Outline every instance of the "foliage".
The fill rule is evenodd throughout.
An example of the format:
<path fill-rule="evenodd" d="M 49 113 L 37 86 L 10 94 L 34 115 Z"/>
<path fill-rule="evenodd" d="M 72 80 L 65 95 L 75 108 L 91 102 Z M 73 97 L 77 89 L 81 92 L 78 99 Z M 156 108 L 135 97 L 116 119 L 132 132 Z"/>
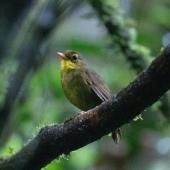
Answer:
<path fill-rule="evenodd" d="M 37 4 L 31 4 L 25 3 L 20 10 L 20 14 L 16 13 L 17 6 L 9 7 L 11 10 L 7 19 L 2 15 L 0 15 L 0 21 L 2 26 L 0 29 L 0 35 L 3 35 L 0 39 L 1 54 L 0 63 L 1 68 L 0 83 L 1 87 L 0 94 L 0 102 L 2 107 L 5 96 L 14 73 L 17 69 L 18 63 L 21 63 L 23 54 L 17 55 L 17 51 L 23 49 L 28 42 L 36 42 L 31 45 L 38 49 L 34 57 L 37 57 L 36 63 L 33 59 L 31 68 L 25 79 L 24 83 L 20 91 L 10 117 L 10 121 L 6 127 L 6 132 L 3 136 L 3 143 L 0 150 L 1 155 L 6 157 L 14 153 L 18 150 L 33 136 L 37 133 L 40 128 L 47 124 L 60 123 L 70 116 L 68 113 L 75 114 L 78 110 L 68 102 L 63 93 L 60 82 L 59 62 L 56 58 L 56 51 L 63 51 L 67 49 L 72 49 L 78 51 L 84 56 L 91 67 L 100 73 L 111 89 L 113 93 L 117 92 L 135 78 L 135 73 L 130 68 L 122 53 L 115 47 L 113 50 L 110 38 L 102 24 L 98 19 L 90 6 L 87 2 L 79 6 L 69 13 L 66 18 L 61 17 L 60 24 L 54 24 L 52 28 L 45 28 L 40 34 L 39 24 L 52 23 L 50 22 L 55 16 L 51 11 L 50 0 L 49 3 L 39 0 Z M 169 131 L 170 127 L 164 118 L 155 108 L 159 106 L 158 102 L 151 110 L 147 110 L 143 113 L 144 121 L 138 121 L 124 127 L 122 139 L 119 145 L 113 144 L 112 140 L 107 135 L 104 139 L 70 154 L 52 162 L 52 163 L 43 169 L 47 170 L 61 170 L 98 169 L 139 169 L 139 167 L 148 170 L 152 170 L 156 168 L 162 170 L 168 170 L 170 151 L 170 133 Z M 134 49 L 146 55 L 145 57 L 149 60 L 147 56 L 154 55 L 159 52 L 164 43 L 164 39 L 170 27 L 168 13 L 170 4 L 168 0 L 136 1 L 129 1 L 121 0 L 125 3 L 119 3 L 115 0 L 110 4 L 129 16 L 123 18 L 122 22 L 126 21 L 127 27 L 135 27 L 137 31 L 133 28 L 131 32 L 133 39 L 132 44 Z M 15 13 L 19 16 L 15 22 L 9 17 Z M 10 6 L 10 1 L 2 2 L 1 6 Z M 44 23 L 40 22 L 41 17 L 37 19 L 37 15 L 43 15 Z M 2 34 L 8 34 L 7 39 L 3 45 L 4 35 Z M 137 46 L 135 41 L 148 47 Z M 40 36 L 40 43 L 37 47 L 37 37 Z M 27 52 L 33 48 L 28 48 L 23 53 Z M 62 6 L 62 1 L 60 11 L 65 10 Z M 84 16 L 89 14 L 93 14 L 86 18 Z M 133 21 L 126 19 L 132 17 Z M 12 26 L 12 31 L 9 30 Z M 23 71 L 21 67 L 20 72 Z"/>

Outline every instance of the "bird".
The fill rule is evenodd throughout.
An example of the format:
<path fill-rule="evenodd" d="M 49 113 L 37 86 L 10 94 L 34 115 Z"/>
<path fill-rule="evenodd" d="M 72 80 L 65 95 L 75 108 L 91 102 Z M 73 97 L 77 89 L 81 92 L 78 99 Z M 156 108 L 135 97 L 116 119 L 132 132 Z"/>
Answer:
<path fill-rule="evenodd" d="M 98 74 L 91 68 L 88 65 L 85 61 L 82 55 L 77 52 L 70 50 L 68 50 L 64 52 L 57 52 L 57 56 L 59 57 L 60 61 L 60 66 L 61 82 L 62 88 L 66 97 L 72 104 L 78 108 L 83 112 L 84 112 L 95 107 L 103 102 L 113 98 L 113 97 L 109 88 L 99 74 Z M 121 136 L 121 132 L 119 128 L 112 132 L 112 137 L 116 144 L 117 143 L 119 142 Z"/>

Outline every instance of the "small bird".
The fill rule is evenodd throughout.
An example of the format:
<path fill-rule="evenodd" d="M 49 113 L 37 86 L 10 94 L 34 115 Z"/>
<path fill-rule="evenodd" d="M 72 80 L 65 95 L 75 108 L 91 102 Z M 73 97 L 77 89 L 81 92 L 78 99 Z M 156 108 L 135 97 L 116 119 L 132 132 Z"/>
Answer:
<path fill-rule="evenodd" d="M 71 103 L 81 110 L 84 111 L 91 109 L 105 101 L 113 97 L 108 87 L 98 74 L 94 71 L 88 67 L 87 63 L 84 60 L 81 55 L 74 51 L 67 51 L 63 53 L 59 52 L 57 53 L 59 57 L 61 60 L 60 64 L 61 70 L 61 81 L 63 90 L 65 94 L 65 95 Z M 119 140 L 121 135 L 120 130 L 121 129 L 118 129 L 113 132 L 112 133 L 112 137 L 116 144 Z"/>

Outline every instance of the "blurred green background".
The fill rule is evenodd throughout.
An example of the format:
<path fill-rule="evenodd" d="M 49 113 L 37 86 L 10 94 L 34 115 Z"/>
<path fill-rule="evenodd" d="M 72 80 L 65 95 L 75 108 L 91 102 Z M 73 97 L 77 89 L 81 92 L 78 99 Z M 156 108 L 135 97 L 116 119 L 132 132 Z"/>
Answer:
<path fill-rule="evenodd" d="M 114 94 L 124 87 L 136 77 L 134 70 L 130 69 L 129 64 L 123 55 L 117 48 L 116 44 L 111 44 L 111 38 L 107 33 L 106 29 L 96 16 L 95 12 L 87 1 L 72 0 L 68 1 L 64 0 L 39 0 L 35 1 L 27 0 L 14 0 L 10 1 L 1 0 L 0 5 L 0 68 L 1 72 L 0 77 L 0 102 L 2 109 L 6 100 L 8 111 L 11 113 L 3 134 L 0 149 L 1 156 L 9 156 L 17 151 L 34 136 L 35 136 L 41 127 L 50 124 L 62 122 L 79 111 L 66 99 L 61 88 L 60 79 L 59 62 L 56 56 L 56 51 L 64 51 L 70 49 L 78 51 L 82 54 L 93 69 L 100 73 L 111 89 Z M 151 109 L 147 109 L 143 114 L 144 120 L 133 122 L 123 127 L 123 134 L 120 143 L 116 145 L 109 136 L 105 136 L 101 140 L 73 152 L 68 157 L 62 156 L 43 169 L 48 170 L 169 170 L 170 162 L 170 126 L 168 122 L 157 109 L 161 103 L 157 102 Z M 162 46 L 167 45 L 170 41 L 170 24 L 169 20 L 170 12 L 170 4 L 169 0 L 136 0 L 111 0 L 106 2 L 120 10 L 125 19 L 121 22 L 127 22 L 127 27 L 131 27 L 134 38 L 137 44 L 143 44 L 145 50 L 152 56 L 156 56 L 160 51 Z"/>

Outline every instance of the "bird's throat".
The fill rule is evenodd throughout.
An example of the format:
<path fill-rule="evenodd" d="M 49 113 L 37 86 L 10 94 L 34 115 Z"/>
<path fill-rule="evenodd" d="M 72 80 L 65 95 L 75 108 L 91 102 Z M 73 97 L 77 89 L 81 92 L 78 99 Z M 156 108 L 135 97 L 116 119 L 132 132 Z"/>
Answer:
<path fill-rule="evenodd" d="M 76 64 L 72 62 L 69 60 L 62 60 L 61 63 L 61 69 L 62 71 L 66 71 L 76 69 Z"/>

